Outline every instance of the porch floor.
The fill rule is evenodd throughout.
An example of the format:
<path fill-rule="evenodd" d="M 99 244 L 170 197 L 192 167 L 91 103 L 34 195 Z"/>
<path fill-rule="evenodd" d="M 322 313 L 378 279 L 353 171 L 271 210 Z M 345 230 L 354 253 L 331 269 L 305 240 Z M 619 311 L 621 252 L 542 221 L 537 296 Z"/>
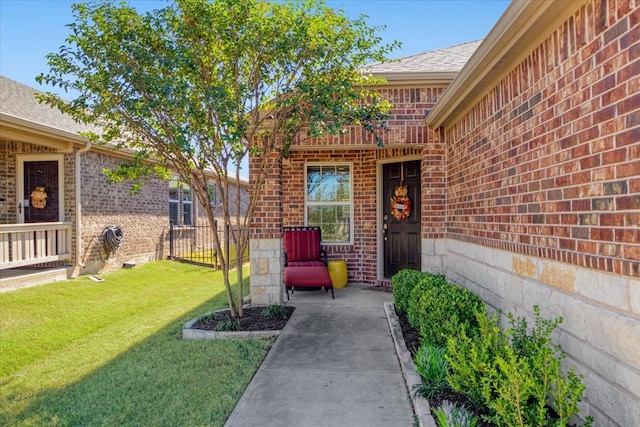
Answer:
<path fill-rule="evenodd" d="M 60 267 L 36 268 L 20 268 L 0 270 L 0 292 L 4 292 L 18 289 L 40 285 L 47 283 L 64 280 L 68 279 L 72 269 L 62 266 Z"/>

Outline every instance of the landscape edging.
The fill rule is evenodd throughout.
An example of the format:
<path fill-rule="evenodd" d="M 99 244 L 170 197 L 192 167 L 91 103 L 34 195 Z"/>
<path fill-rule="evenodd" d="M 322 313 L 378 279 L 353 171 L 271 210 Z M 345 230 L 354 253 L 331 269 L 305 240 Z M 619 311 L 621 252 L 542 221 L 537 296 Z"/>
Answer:
<path fill-rule="evenodd" d="M 413 393 L 414 387 L 421 384 L 422 380 L 416 369 L 410 353 L 406 346 L 402 333 L 400 322 L 395 311 L 395 307 L 393 302 L 385 302 L 384 308 L 395 347 L 396 352 L 414 411 L 419 426 L 426 427 L 438 427 L 430 411 L 430 406 L 427 400 Z"/>
<path fill-rule="evenodd" d="M 182 331 L 182 338 L 186 340 L 195 339 L 203 340 L 226 339 L 235 339 L 242 338 L 246 339 L 261 338 L 273 338 L 279 336 L 282 330 L 256 331 L 218 331 L 198 329 L 193 328 L 193 325 L 202 317 L 216 312 L 210 312 L 191 320 L 184 324 Z M 225 309 L 218 311 L 224 311 Z"/>

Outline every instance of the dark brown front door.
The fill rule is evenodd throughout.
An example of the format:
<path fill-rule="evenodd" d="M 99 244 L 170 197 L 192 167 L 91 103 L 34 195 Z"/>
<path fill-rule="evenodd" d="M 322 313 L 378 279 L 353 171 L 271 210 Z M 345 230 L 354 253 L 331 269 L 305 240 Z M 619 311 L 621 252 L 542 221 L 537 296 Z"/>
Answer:
<path fill-rule="evenodd" d="M 59 191 L 58 160 L 52 160 L 50 161 L 24 161 L 24 174 L 23 178 L 24 186 L 23 198 L 20 208 L 24 210 L 24 223 L 47 222 L 55 222 L 59 221 L 60 196 Z"/>
<path fill-rule="evenodd" d="M 417 160 L 383 165 L 383 224 L 384 246 L 384 277 L 389 278 L 402 269 L 407 268 L 421 270 L 421 258 L 420 207 L 421 203 L 420 194 L 420 161 Z M 403 196 L 404 190 L 402 186 L 406 187 L 406 196 Z M 408 206 L 410 211 L 407 216 Z"/>

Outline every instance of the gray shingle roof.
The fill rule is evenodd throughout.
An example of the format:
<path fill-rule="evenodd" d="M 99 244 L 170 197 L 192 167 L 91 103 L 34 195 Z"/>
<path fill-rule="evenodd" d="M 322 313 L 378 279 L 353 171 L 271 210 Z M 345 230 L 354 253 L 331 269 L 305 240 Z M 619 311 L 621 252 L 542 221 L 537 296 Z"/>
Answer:
<path fill-rule="evenodd" d="M 374 74 L 403 73 L 417 72 L 421 73 L 428 72 L 459 72 L 467 62 L 481 42 L 481 40 L 471 42 L 425 52 L 405 57 L 389 62 L 375 64 L 365 67 L 366 71 Z"/>
<path fill-rule="evenodd" d="M 89 127 L 75 122 L 71 117 L 60 112 L 57 108 L 53 108 L 46 104 L 41 104 L 35 99 L 34 94 L 42 92 L 3 76 L 0 76 L 0 113 L 19 118 L 24 120 L 56 129 L 72 133 L 76 133 L 89 130 Z"/>

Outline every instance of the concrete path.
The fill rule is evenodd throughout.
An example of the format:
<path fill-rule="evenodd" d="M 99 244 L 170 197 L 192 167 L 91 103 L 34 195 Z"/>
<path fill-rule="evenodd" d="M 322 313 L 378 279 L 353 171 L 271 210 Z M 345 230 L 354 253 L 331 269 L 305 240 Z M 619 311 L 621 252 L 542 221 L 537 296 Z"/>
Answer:
<path fill-rule="evenodd" d="M 335 301 L 325 291 L 297 291 L 291 297 L 289 304 L 296 307 L 294 314 L 278 338 L 226 423 L 226 427 L 269 426 L 404 426 L 411 427 L 414 422 L 413 411 L 397 357 L 383 306 L 385 301 L 393 301 L 390 293 L 368 290 L 358 286 L 351 285 L 342 289 L 335 289 Z"/>

